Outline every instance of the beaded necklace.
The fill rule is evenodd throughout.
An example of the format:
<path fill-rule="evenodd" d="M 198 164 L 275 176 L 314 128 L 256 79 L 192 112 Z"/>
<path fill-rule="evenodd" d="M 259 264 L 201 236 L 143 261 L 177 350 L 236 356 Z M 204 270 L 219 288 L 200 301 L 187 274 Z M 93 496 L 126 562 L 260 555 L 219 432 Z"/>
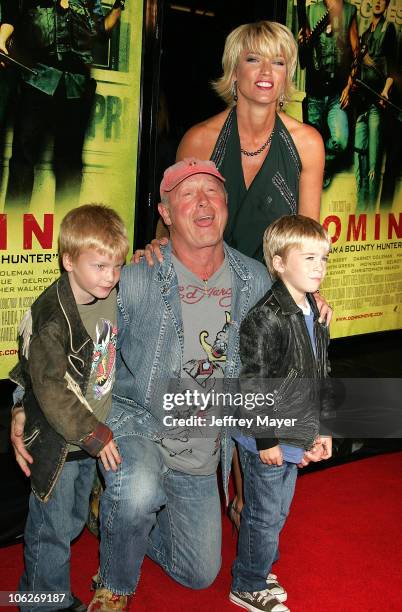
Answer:
<path fill-rule="evenodd" d="M 241 153 L 246 156 L 256 156 L 263 152 L 271 143 L 274 132 L 274 128 L 270 134 L 267 140 L 260 148 L 255 151 L 251 152 L 241 148 Z"/>

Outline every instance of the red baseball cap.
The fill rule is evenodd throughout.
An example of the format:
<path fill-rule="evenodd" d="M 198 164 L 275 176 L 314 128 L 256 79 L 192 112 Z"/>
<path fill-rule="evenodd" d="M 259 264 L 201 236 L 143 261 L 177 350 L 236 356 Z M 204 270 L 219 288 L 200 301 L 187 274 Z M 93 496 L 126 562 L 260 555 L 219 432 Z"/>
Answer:
<path fill-rule="evenodd" d="M 166 169 L 160 185 L 160 194 L 162 198 L 164 192 L 169 192 L 172 190 L 183 181 L 189 177 L 198 174 L 207 174 L 218 178 L 220 181 L 225 182 L 225 180 L 218 170 L 214 162 L 210 161 L 205 161 L 194 158 L 187 158 L 182 161 L 180 161 Z"/>

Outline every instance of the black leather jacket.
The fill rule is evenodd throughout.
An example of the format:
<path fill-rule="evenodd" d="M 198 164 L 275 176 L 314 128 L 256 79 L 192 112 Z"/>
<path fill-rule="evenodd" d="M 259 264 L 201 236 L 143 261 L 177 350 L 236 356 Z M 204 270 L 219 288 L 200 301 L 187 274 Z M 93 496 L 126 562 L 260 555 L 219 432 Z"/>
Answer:
<path fill-rule="evenodd" d="M 77 445 L 95 457 L 112 437 L 110 429 L 96 418 L 85 397 L 91 370 L 93 350 L 93 342 L 83 325 L 69 284 L 68 275 L 64 272 L 33 304 L 21 323 L 19 339 L 20 361 L 10 374 L 10 378 L 24 388 L 23 402 L 26 415 L 24 442 L 27 449 L 33 456 L 35 462 L 30 466 L 32 490 L 41 501 L 47 501 L 60 474 L 67 456 L 69 443 Z"/>
<path fill-rule="evenodd" d="M 272 418 L 287 417 L 297 418 L 296 426 L 270 430 L 259 430 L 256 439 L 257 448 L 261 450 L 275 446 L 279 441 L 307 449 L 311 447 L 319 431 L 319 418 L 323 408 L 328 409 L 330 402 L 330 387 L 324 381 L 330 370 L 327 354 L 329 336 L 328 327 L 318 322 L 319 313 L 313 295 L 306 294 L 314 316 L 315 347 L 316 355 L 313 350 L 309 334 L 302 310 L 297 306 L 283 282 L 278 279 L 268 292 L 250 311 L 242 323 L 240 331 L 240 347 L 242 364 L 241 377 L 242 389 L 257 391 L 259 386 L 264 386 L 264 393 L 268 390 L 275 392 L 275 403 L 269 414 Z M 271 379 L 283 379 L 276 382 Z"/>

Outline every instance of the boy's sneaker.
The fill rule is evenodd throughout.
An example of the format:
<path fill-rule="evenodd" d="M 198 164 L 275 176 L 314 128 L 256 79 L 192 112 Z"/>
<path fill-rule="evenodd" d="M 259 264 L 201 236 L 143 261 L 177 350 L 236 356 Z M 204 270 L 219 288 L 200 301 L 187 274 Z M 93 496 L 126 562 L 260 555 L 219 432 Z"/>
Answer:
<path fill-rule="evenodd" d="M 87 609 L 90 612 L 111 612 L 118 611 L 127 612 L 129 611 L 131 596 L 125 595 L 118 595 L 105 588 L 97 588 L 95 594 Z"/>
<path fill-rule="evenodd" d="M 266 580 L 267 586 L 267 590 L 275 597 L 281 602 L 285 602 L 287 599 L 287 593 L 280 583 L 279 583 L 276 574 L 269 573 Z"/>
<path fill-rule="evenodd" d="M 228 598 L 235 604 L 252 612 L 290 612 L 289 608 L 279 601 L 276 597 L 272 596 L 268 589 L 255 592 L 239 592 L 231 591 Z"/>

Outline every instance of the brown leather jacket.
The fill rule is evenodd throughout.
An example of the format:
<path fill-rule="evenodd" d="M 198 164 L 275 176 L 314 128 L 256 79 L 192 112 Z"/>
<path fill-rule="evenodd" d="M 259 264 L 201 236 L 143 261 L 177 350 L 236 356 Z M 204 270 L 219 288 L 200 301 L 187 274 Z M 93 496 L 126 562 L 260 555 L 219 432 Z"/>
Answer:
<path fill-rule="evenodd" d="M 64 272 L 33 304 L 21 323 L 19 334 L 19 347 L 20 361 L 10 374 L 10 378 L 24 389 L 23 403 L 26 414 L 24 437 L 25 446 L 32 455 L 35 462 L 30 466 L 32 490 L 39 499 L 47 501 L 64 465 L 70 443 L 77 445 L 95 457 L 112 437 L 110 429 L 95 417 L 85 395 L 91 371 L 93 343 L 82 322 L 69 284 L 68 275 Z"/>

